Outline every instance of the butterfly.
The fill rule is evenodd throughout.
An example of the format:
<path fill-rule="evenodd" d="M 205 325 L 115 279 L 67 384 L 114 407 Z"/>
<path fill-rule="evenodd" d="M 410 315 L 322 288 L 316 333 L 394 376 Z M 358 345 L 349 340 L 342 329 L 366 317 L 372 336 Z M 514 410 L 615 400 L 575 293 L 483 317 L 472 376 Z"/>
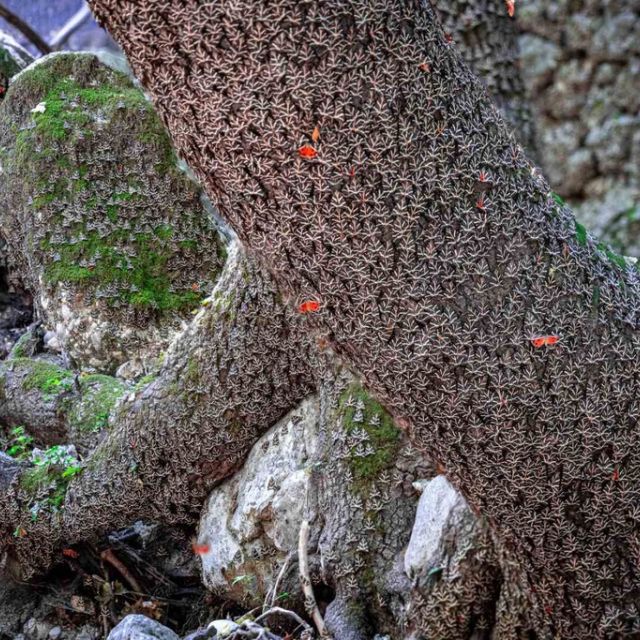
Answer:
<path fill-rule="evenodd" d="M 312 159 L 317 156 L 317 152 L 312 146 L 308 145 L 304 145 L 298 149 L 298 152 L 301 157 L 307 159 Z"/>
<path fill-rule="evenodd" d="M 192 549 L 195 554 L 200 555 L 205 555 L 210 552 L 210 545 L 206 544 L 201 544 L 193 543 L 192 545 Z"/>
<path fill-rule="evenodd" d="M 548 346 L 557 344 L 560 340 L 559 336 L 553 335 L 549 335 L 545 336 L 538 336 L 531 339 L 532 345 L 536 348 L 540 348 L 544 346 Z"/>
<path fill-rule="evenodd" d="M 317 312 L 320 307 L 320 303 L 314 300 L 305 301 L 299 305 L 299 312 L 304 314 L 309 313 Z"/>
<path fill-rule="evenodd" d="M 506 4 L 509 17 L 513 17 L 515 13 L 515 0 L 506 0 Z"/>

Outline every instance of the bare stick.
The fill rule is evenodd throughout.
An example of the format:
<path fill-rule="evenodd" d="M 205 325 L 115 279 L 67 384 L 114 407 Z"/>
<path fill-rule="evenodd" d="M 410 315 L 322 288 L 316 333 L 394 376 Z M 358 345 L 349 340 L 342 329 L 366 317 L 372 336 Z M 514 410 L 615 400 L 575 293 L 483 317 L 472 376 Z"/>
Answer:
<path fill-rule="evenodd" d="M 28 24 L 15 14 L 1 4 L 0 5 L 0 18 L 4 18 L 6 22 L 13 26 L 17 29 L 39 49 L 43 54 L 47 54 L 52 51 L 51 47 L 44 41 L 40 35 L 31 28 Z"/>
<path fill-rule="evenodd" d="M 290 617 L 294 619 L 299 625 L 304 627 L 306 631 L 313 632 L 312 627 L 299 616 L 299 615 L 292 611 L 278 607 L 272 607 L 267 611 L 263 613 L 253 621 L 257 624 L 261 620 L 271 615 L 277 614 Z"/>
<path fill-rule="evenodd" d="M 142 590 L 139 584 L 126 567 L 114 554 L 110 549 L 106 549 L 99 555 L 102 559 L 112 565 L 119 572 L 136 592 L 142 593 Z"/>
<path fill-rule="evenodd" d="M 53 50 L 60 50 L 69 39 L 92 15 L 88 6 L 84 4 L 65 24 L 56 34 L 51 41 L 50 45 Z"/>
<path fill-rule="evenodd" d="M 284 577 L 289 565 L 293 555 L 291 551 L 285 559 L 280 571 L 272 588 L 265 599 L 264 607 L 274 607 L 276 599 L 276 595 L 279 585 Z"/>
<path fill-rule="evenodd" d="M 302 590 L 305 597 L 305 608 L 311 617 L 321 637 L 328 640 L 332 638 L 328 631 L 323 618 L 318 608 L 313 589 L 310 577 L 307 547 L 308 547 L 309 531 L 309 523 L 306 512 L 308 507 L 308 493 L 310 481 L 308 480 L 305 510 L 305 514 L 302 521 L 299 534 L 298 555 L 300 581 Z"/>

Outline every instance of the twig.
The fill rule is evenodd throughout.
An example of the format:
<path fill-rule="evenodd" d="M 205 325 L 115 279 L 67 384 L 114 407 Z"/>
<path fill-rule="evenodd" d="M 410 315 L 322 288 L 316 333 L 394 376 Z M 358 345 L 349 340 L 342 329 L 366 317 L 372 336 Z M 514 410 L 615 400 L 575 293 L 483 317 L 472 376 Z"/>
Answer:
<path fill-rule="evenodd" d="M 143 592 L 143 591 L 139 584 L 126 567 L 113 553 L 110 549 L 106 549 L 99 555 L 102 559 L 112 565 L 130 585 L 136 592 Z"/>
<path fill-rule="evenodd" d="M 54 50 L 59 50 L 69 39 L 92 15 L 88 6 L 84 4 L 66 23 L 56 34 L 50 42 L 50 47 Z"/>
<path fill-rule="evenodd" d="M 272 588 L 265 599 L 265 604 L 264 602 L 263 608 L 268 606 L 273 609 L 276 599 L 276 595 L 279 585 L 283 579 L 293 555 L 293 552 L 290 552 L 285 559 L 280 571 Z M 266 603 L 269 601 L 269 604 Z"/>
<path fill-rule="evenodd" d="M 5 5 L 0 4 L 0 18 L 4 18 L 4 20 L 18 30 L 40 50 L 43 54 L 47 54 L 52 51 L 51 47 L 47 44 L 39 34 L 35 31 L 23 20 L 4 6 Z"/>
<path fill-rule="evenodd" d="M 257 623 L 261 620 L 266 617 L 275 614 L 286 616 L 293 618 L 298 624 L 304 627 L 306 631 L 313 632 L 312 627 L 299 616 L 299 615 L 292 611 L 278 607 L 273 607 L 259 616 L 252 622 Z"/>
<path fill-rule="evenodd" d="M 330 640 L 332 637 L 327 628 L 317 605 L 310 577 L 308 557 L 309 522 L 306 513 L 308 506 L 308 495 L 310 480 L 308 480 L 307 489 L 307 494 L 305 500 L 305 514 L 302 521 L 299 534 L 298 555 L 299 573 L 302 591 L 305 597 L 305 608 L 311 617 L 321 637 Z"/>

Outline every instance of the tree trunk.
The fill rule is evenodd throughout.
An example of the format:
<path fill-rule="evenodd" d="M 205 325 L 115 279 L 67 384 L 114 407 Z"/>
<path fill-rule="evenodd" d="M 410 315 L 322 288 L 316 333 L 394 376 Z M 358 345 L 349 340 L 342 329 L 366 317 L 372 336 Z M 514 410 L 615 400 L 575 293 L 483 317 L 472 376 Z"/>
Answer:
<path fill-rule="evenodd" d="M 483 514 L 514 559 L 533 622 L 542 637 L 629 637 L 640 632 L 637 595 L 639 537 L 637 502 L 640 457 L 637 432 L 638 308 L 640 285 L 636 272 L 605 248 L 599 247 L 553 198 L 548 187 L 517 146 L 487 96 L 442 31 L 431 8 L 417 1 L 377 0 L 256 3 L 238 0 L 199 5 L 187 2 L 93 0 L 92 7 L 125 49 L 138 77 L 149 90 L 180 152 L 196 171 L 226 219 L 272 271 L 280 287 L 299 304 L 314 299 L 321 308 L 309 321 L 386 405 L 417 447 L 439 461 L 473 507 Z"/>

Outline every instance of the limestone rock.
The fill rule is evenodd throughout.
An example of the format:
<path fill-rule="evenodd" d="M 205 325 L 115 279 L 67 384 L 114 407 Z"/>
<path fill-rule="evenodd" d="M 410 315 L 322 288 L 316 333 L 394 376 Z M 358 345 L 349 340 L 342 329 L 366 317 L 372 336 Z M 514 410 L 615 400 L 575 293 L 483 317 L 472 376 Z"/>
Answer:
<path fill-rule="evenodd" d="M 434 572 L 439 571 L 449 555 L 446 549 L 445 541 L 448 536 L 454 535 L 459 536 L 464 529 L 465 520 L 472 522 L 474 519 L 464 499 L 447 480 L 444 476 L 440 475 L 429 481 L 420 497 L 410 540 L 405 553 L 404 566 L 406 574 L 412 579 L 424 579 Z"/>
<path fill-rule="evenodd" d="M 308 547 L 310 576 L 332 637 L 348 640 L 367 640 L 377 632 L 403 638 L 408 628 L 432 628 L 434 638 L 455 619 L 456 626 L 448 637 L 465 637 L 461 632 L 481 619 L 489 625 L 499 584 L 499 570 L 486 538 L 486 532 L 451 485 L 441 476 L 429 481 L 434 472 L 423 464 L 386 412 L 349 375 L 333 384 L 322 385 L 317 398 L 309 398 L 256 442 L 241 472 L 214 490 L 203 509 L 198 536 L 205 585 L 219 595 L 249 608 L 285 595 L 283 606 L 304 611 L 297 575 L 297 547 L 301 518 L 306 516 L 312 530 Z"/>
<path fill-rule="evenodd" d="M 156 621 L 138 614 L 133 614 L 125 617 L 109 634 L 107 640 L 179 640 L 179 636 L 168 628 Z"/>
<path fill-rule="evenodd" d="M 309 398 L 299 407 L 274 426 L 254 447 L 241 472 L 214 490 L 204 508 L 200 523 L 198 543 L 209 546 L 209 552 L 202 555 L 203 580 L 206 586 L 215 591 L 234 591 L 236 595 L 249 594 L 252 602 L 264 599 L 267 588 L 274 583 L 278 568 L 288 554 L 296 549 L 308 477 L 306 466 L 317 446 L 317 399 Z"/>

